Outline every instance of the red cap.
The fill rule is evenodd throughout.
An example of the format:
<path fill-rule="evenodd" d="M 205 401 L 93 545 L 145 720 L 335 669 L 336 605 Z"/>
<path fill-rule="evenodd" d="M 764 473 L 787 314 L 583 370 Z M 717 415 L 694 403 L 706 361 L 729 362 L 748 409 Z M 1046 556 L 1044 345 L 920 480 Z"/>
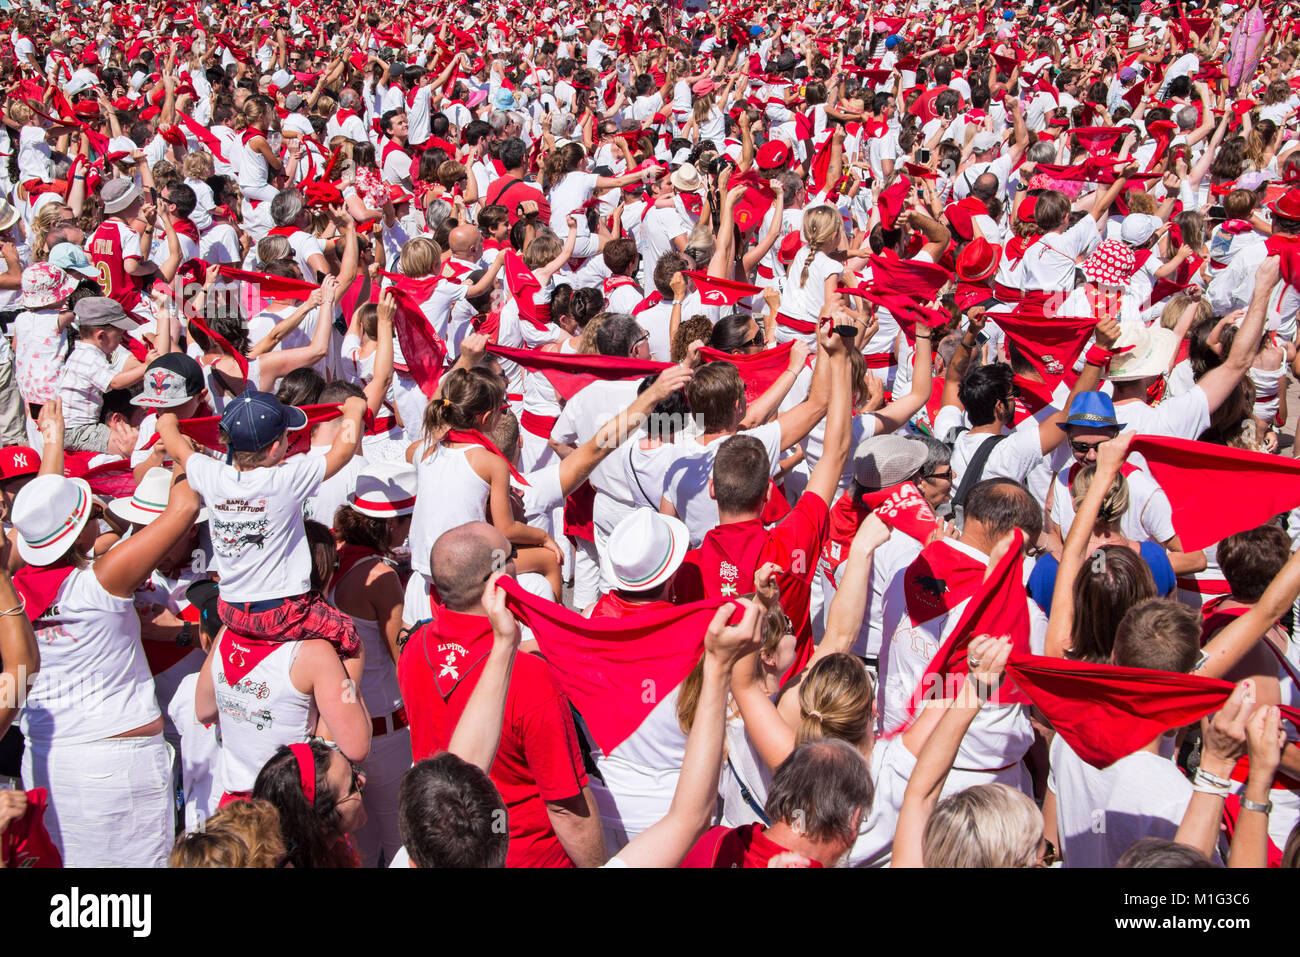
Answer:
<path fill-rule="evenodd" d="M 9 446 L 0 449 L 0 480 L 9 479 L 27 475 L 34 475 L 39 471 L 41 463 L 40 455 L 33 448 L 22 446 Z"/>
<path fill-rule="evenodd" d="M 792 152 L 788 144 L 779 140 L 770 140 L 757 150 L 756 163 L 761 170 L 776 170 L 786 166 L 791 162 Z"/>
<path fill-rule="evenodd" d="M 1035 222 L 1035 214 L 1037 195 L 1030 195 L 1021 201 L 1017 209 L 1017 218 L 1020 222 L 1031 223 Z"/>

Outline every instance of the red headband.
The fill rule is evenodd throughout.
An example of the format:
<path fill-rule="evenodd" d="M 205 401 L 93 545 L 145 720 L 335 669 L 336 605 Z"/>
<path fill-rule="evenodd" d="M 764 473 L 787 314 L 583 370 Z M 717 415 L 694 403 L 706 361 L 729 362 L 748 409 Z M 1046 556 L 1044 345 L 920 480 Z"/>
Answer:
<path fill-rule="evenodd" d="M 309 806 L 314 807 L 316 790 L 315 757 L 310 744 L 303 743 L 289 745 L 290 750 L 294 756 L 299 768 L 301 788 Z"/>

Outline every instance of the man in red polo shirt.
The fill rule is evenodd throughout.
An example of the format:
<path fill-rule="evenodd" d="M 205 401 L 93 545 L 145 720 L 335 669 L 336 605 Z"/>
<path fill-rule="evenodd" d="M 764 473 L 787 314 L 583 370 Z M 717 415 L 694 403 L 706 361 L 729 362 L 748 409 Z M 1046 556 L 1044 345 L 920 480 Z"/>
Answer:
<path fill-rule="evenodd" d="M 858 751 L 841 739 L 827 738 L 807 742 L 795 749 L 775 771 L 765 803 L 765 813 L 772 823 L 765 828 L 760 822 L 735 828 L 715 827 L 706 832 L 687 855 L 681 866 L 694 868 L 779 867 L 799 866 L 834 867 L 854 845 L 862 818 L 869 813 L 875 793 L 866 762 Z"/>
<path fill-rule="evenodd" d="M 606 858 L 600 819 L 591 796 L 569 705 L 544 661 L 533 655 L 521 655 L 515 662 L 510 679 L 500 746 L 489 774 L 507 806 L 509 831 L 507 867 L 600 866 Z M 437 539 L 430 554 L 434 582 L 441 604 L 435 606 L 433 618 L 414 632 L 404 646 L 398 665 L 398 679 L 410 723 L 415 762 L 445 750 L 460 716 L 481 675 L 483 663 L 493 646 L 493 629 L 482 603 L 483 586 L 512 546 L 493 526 L 477 521 L 451 529 Z M 513 574 L 513 562 L 505 567 Z"/>
<path fill-rule="evenodd" d="M 845 339 L 823 328 L 819 333 L 818 374 L 829 375 L 829 396 L 823 454 L 814 468 L 806 489 L 789 514 L 770 530 L 765 528 L 760 517 L 770 493 L 770 465 L 765 447 L 758 440 L 741 432 L 723 442 L 715 458 L 708 492 L 718 502 L 719 524 L 705 535 L 702 545 L 687 558 L 698 570 L 699 584 L 705 597 L 737 597 L 752 590 L 756 570 L 768 561 L 776 564 L 784 573 L 778 578 L 782 604 L 799 638 L 799 653 L 791 673 L 803 668 L 811 654 L 810 598 L 817 562 L 830 530 L 830 506 L 849 455 L 851 404 L 850 364 Z M 686 591 L 690 571 L 683 572 L 680 592 Z"/>

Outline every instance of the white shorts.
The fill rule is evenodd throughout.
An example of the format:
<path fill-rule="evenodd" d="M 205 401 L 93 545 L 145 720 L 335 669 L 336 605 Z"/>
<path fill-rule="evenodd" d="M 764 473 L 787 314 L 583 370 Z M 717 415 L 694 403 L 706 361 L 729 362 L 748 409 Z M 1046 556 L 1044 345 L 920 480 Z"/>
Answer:
<path fill-rule="evenodd" d="M 53 745 L 46 749 L 29 741 L 21 762 L 24 788 L 45 787 L 49 792 L 49 805 L 44 820 L 51 839 L 61 853 L 65 867 L 165 867 L 175 839 L 175 801 L 172 783 L 172 750 L 161 734 L 145 737 L 112 738 L 77 744 Z"/>

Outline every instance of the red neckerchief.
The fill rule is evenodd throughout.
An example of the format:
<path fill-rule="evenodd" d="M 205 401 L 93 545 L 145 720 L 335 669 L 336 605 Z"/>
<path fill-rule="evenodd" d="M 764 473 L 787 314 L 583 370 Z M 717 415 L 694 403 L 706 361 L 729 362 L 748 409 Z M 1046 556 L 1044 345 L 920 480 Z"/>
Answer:
<path fill-rule="evenodd" d="M 290 225 L 288 226 L 278 226 L 274 227 L 268 231 L 268 235 L 272 235 L 283 236 L 287 238 L 301 231 L 298 227 Z"/>
<path fill-rule="evenodd" d="M 339 108 L 335 114 L 335 118 L 338 124 L 341 126 L 351 117 L 357 117 L 360 115 L 354 111 L 349 109 Z"/>
<path fill-rule="evenodd" d="M 249 127 L 240 132 L 241 142 L 246 145 L 254 138 L 261 136 L 265 137 L 266 133 L 262 130 L 255 127 Z"/>
<path fill-rule="evenodd" d="M 918 557 L 905 571 L 904 585 L 907 610 L 914 624 L 924 623 L 946 614 L 973 594 L 982 582 L 987 563 L 971 556 L 942 539 L 926 546 Z"/>
<path fill-rule="evenodd" d="M 350 544 L 341 544 L 337 549 L 338 563 L 334 573 L 334 581 L 338 582 L 360 562 L 372 557 L 383 557 L 381 552 L 369 546 Z"/>
<path fill-rule="evenodd" d="M 1238 235 L 1252 231 L 1254 227 L 1249 221 L 1238 219 L 1226 220 L 1220 227 L 1220 230 L 1229 235 Z"/>
<path fill-rule="evenodd" d="M 639 293 L 641 290 L 639 285 L 632 277 L 624 275 L 606 277 L 602 284 L 602 288 L 606 298 L 615 290 L 622 287 L 630 286 L 635 287 Z"/>
<path fill-rule="evenodd" d="M 452 429 L 447 432 L 443 439 L 444 442 L 450 441 L 455 443 L 475 445 L 492 453 L 506 463 L 513 478 L 525 486 L 529 484 L 499 448 L 489 439 L 477 430 L 460 430 Z"/>
<path fill-rule="evenodd" d="M 284 642 L 253 639 L 226 630 L 219 639 L 218 652 L 221 657 L 224 674 L 228 685 L 233 687 L 268 656 L 278 648 L 283 647 Z"/>
<path fill-rule="evenodd" d="M 1020 393 L 1015 404 L 1014 424 L 1018 425 L 1026 418 L 1032 417 L 1052 402 L 1052 389 L 1044 383 L 1029 379 L 1021 375 L 1017 375 L 1012 378 Z"/>
<path fill-rule="evenodd" d="M 173 225 L 175 232 L 198 242 L 199 238 L 199 233 L 197 227 L 187 218 L 178 218 L 173 220 Z"/>
<path fill-rule="evenodd" d="M 634 602 L 626 600 L 614 591 L 604 593 L 593 606 L 590 618 L 614 617 L 619 618 L 642 612 L 675 607 L 672 602 L 664 600 L 658 600 L 647 602 Z"/>
<path fill-rule="evenodd" d="M 632 311 L 633 316 L 639 315 L 640 313 L 665 301 L 664 296 L 659 292 L 656 289 L 643 299 Z"/>
<path fill-rule="evenodd" d="M 864 496 L 864 502 L 871 507 L 873 513 L 889 528 L 899 530 L 924 546 L 930 538 L 940 527 L 937 517 L 928 502 L 913 483 L 905 482 Z"/>
<path fill-rule="evenodd" d="M 34 623 L 41 619 L 53 604 L 62 586 L 71 573 L 76 569 L 72 566 L 42 567 L 26 565 L 13 575 L 13 582 L 16 590 L 25 603 L 25 613 L 27 618 Z"/>

